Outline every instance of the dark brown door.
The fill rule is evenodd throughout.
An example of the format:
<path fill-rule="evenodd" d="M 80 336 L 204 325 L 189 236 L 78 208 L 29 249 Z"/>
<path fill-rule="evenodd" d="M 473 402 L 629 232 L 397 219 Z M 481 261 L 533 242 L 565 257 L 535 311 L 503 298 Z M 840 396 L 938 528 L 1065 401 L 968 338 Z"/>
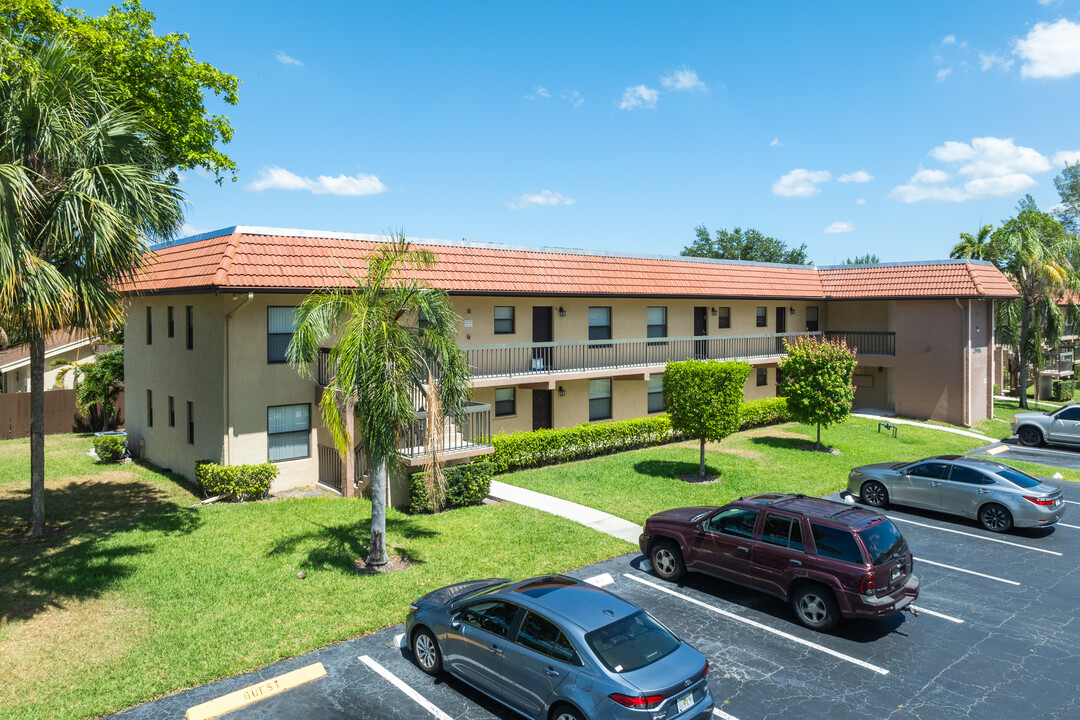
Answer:
<path fill-rule="evenodd" d="M 707 307 L 694 307 L 694 336 L 697 337 L 707 336 Z M 707 341 L 695 341 L 694 346 L 694 357 L 700 359 L 707 357 Z"/>
<path fill-rule="evenodd" d="M 533 306 L 532 343 L 547 343 L 553 341 L 553 308 L 549 306 Z M 547 347 L 543 348 L 533 348 L 533 370 L 548 370 L 552 369 L 553 348 Z"/>
<path fill-rule="evenodd" d="M 788 309 L 784 307 L 776 307 L 776 333 L 781 334 L 786 332 L 786 320 Z M 776 352 L 778 355 L 783 353 L 784 349 L 784 340 L 781 338 L 776 338 Z"/>
<path fill-rule="evenodd" d="M 553 428 L 552 415 L 553 392 L 550 390 L 539 390 L 533 389 L 532 396 L 533 430 L 546 429 Z"/>

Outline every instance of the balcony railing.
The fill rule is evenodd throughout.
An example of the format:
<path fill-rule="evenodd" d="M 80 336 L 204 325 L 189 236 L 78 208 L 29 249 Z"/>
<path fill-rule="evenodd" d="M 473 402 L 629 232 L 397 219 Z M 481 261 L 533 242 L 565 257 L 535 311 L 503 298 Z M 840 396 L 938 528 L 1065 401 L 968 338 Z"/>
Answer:
<path fill-rule="evenodd" d="M 895 356 L 895 332 L 847 331 L 837 330 L 839 331 L 824 331 L 825 338 L 831 340 L 843 339 L 849 347 L 856 348 L 859 355 L 882 355 Z"/>
<path fill-rule="evenodd" d="M 473 402 L 469 402 L 462 417 L 457 423 L 450 417 L 446 418 L 442 450 L 442 454 L 448 454 L 491 448 L 491 405 Z M 427 441 L 427 411 L 418 411 L 415 420 L 407 429 L 400 442 L 399 453 L 408 458 L 422 457 L 430 453 Z"/>
<path fill-rule="evenodd" d="M 326 389 L 332 379 L 332 374 L 329 361 L 329 349 L 325 348 L 320 348 L 316 360 L 316 379 L 319 386 Z"/>
<path fill-rule="evenodd" d="M 1074 357 L 1070 352 L 1069 354 L 1053 355 L 1044 355 L 1043 364 L 1043 372 L 1048 373 L 1072 373 L 1074 365 Z"/>

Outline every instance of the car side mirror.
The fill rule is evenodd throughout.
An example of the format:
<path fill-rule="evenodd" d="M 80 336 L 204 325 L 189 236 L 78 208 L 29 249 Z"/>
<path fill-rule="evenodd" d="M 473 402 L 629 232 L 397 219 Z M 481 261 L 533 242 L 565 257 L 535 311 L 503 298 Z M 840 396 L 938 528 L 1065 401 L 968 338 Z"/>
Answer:
<path fill-rule="evenodd" d="M 450 622 L 451 627 L 456 629 L 461 627 L 461 612 L 457 612 L 451 615 Z"/>

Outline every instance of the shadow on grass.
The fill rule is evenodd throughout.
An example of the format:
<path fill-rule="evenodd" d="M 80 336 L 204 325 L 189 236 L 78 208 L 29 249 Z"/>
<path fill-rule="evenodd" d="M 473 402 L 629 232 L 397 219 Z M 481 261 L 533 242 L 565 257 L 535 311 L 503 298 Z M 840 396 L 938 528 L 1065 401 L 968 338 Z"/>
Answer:
<path fill-rule="evenodd" d="M 691 462 L 664 460 L 646 460 L 635 463 L 633 467 L 636 472 L 645 475 L 680 480 L 683 476 L 692 475 L 698 475 L 700 466 L 698 462 Z M 719 469 L 707 463 L 705 467 L 706 476 L 722 477 Z"/>
<path fill-rule="evenodd" d="M 335 570 L 352 572 L 355 560 L 368 556 L 370 548 L 370 517 L 357 522 L 347 522 L 330 525 L 308 521 L 309 529 L 279 539 L 267 553 L 267 558 L 306 550 L 306 556 L 298 566 L 305 570 Z M 397 538 L 408 540 L 435 538 L 438 533 L 420 525 L 410 518 L 396 518 L 388 517 L 386 521 L 387 547 L 388 554 L 397 555 L 412 564 L 422 563 L 410 548 L 393 544 Z"/>
<path fill-rule="evenodd" d="M 749 438 L 750 442 L 757 445 L 763 445 L 777 449 L 792 450 L 797 450 L 811 442 L 812 445 L 812 440 L 808 440 L 804 438 L 778 437 L 765 435 Z"/>
<path fill-rule="evenodd" d="M 0 497 L 0 622 L 29 619 L 50 607 L 63 607 L 67 601 L 96 598 L 135 571 L 131 558 L 154 551 L 154 540 L 148 538 L 138 542 L 108 543 L 112 536 L 135 531 L 169 534 L 187 534 L 199 527 L 201 521 L 197 511 L 178 505 L 151 482 L 128 479 L 100 479 L 73 481 L 59 487 L 46 487 L 45 504 L 47 520 L 56 533 L 42 540 L 27 540 L 19 537 L 25 528 L 30 505 L 29 488 L 9 490 Z"/>

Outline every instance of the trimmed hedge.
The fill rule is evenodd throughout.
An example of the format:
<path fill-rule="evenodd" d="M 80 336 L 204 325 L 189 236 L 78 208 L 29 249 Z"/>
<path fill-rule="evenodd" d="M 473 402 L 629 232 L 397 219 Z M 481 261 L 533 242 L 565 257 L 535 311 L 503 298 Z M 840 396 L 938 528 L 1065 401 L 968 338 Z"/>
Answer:
<path fill-rule="evenodd" d="M 1072 400 L 1074 395 L 1076 382 L 1075 380 L 1053 380 L 1051 387 L 1051 399 L 1060 402 Z"/>
<path fill-rule="evenodd" d="M 195 480 L 206 495 L 220 495 L 233 494 L 238 501 L 255 500 L 266 496 L 270 486 L 278 474 L 278 467 L 272 463 L 265 463 L 254 465 L 237 465 L 223 466 L 209 460 L 195 462 Z"/>
<path fill-rule="evenodd" d="M 440 504 L 444 509 L 480 505 L 490 492 L 493 464 L 484 460 L 467 464 L 444 468 L 445 494 Z M 433 512 L 423 473 L 413 473 L 410 479 L 410 513 L 429 513 Z"/>
<path fill-rule="evenodd" d="M 621 451 L 681 440 L 683 436 L 672 430 L 670 419 L 667 415 L 595 424 L 585 424 L 569 428 L 549 429 L 492 436 L 495 452 L 486 459 L 493 464 L 495 475 L 520 469 L 578 460 Z M 742 403 L 740 407 L 740 430 L 789 421 L 790 417 L 785 398 L 766 398 Z"/>
<path fill-rule="evenodd" d="M 117 436 L 103 436 L 93 438 L 93 446 L 96 454 L 101 462 L 108 463 L 117 462 L 124 457 L 126 442 L 124 438 Z"/>

